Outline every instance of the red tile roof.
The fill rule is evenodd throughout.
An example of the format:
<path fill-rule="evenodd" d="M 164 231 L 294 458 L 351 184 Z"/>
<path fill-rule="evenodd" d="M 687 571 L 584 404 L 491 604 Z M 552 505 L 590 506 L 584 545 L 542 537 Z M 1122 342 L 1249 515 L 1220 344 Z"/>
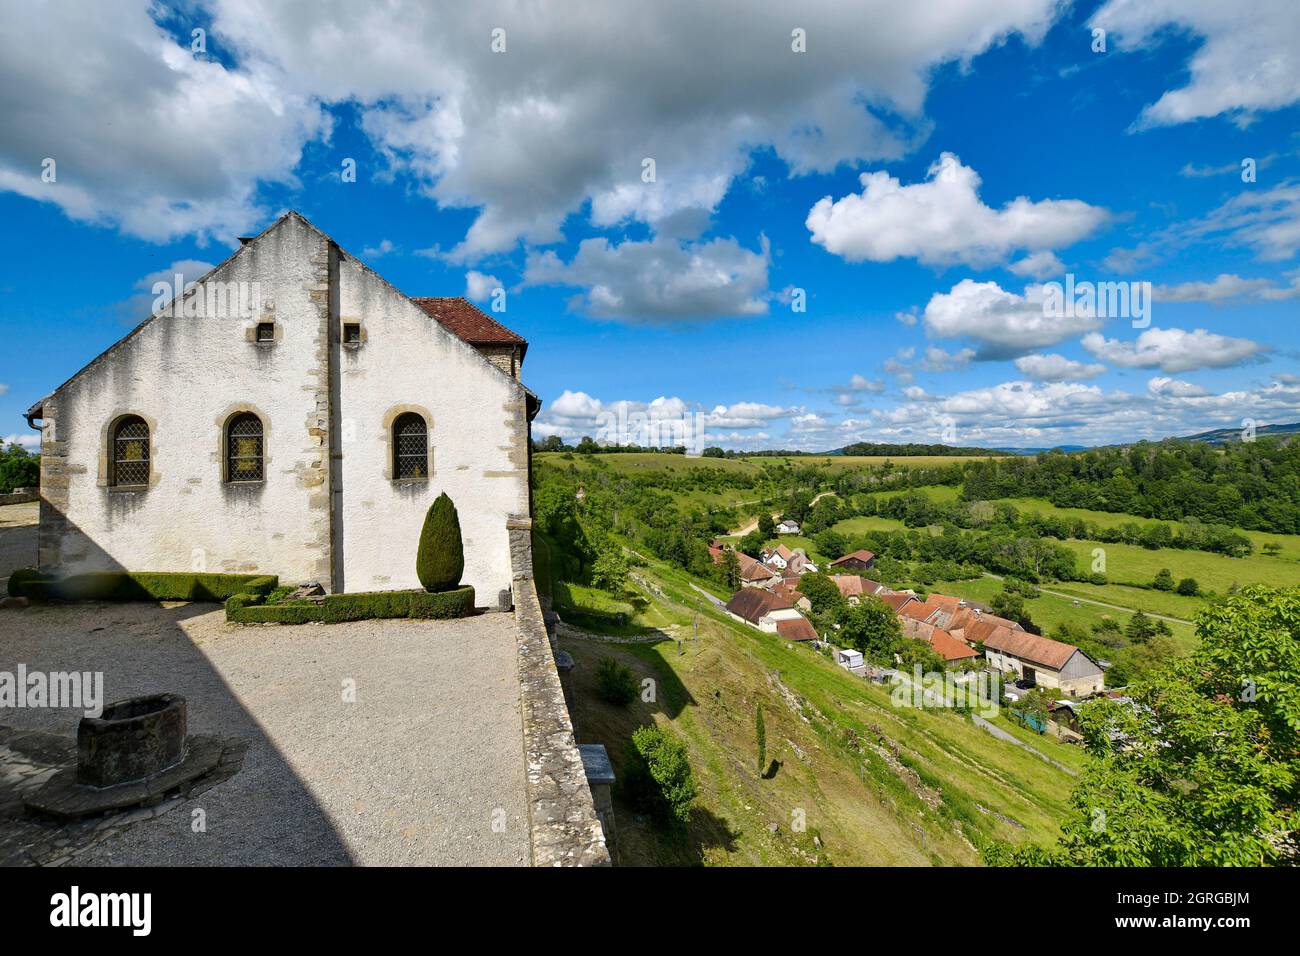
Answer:
<path fill-rule="evenodd" d="M 871 562 L 875 556 L 873 552 L 866 550 L 860 550 L 847 554 L 831 562 L 831 566 L 837 566 L 852 559 L 856 559 L 866 563 Z"/>
<path fill-rule="evenodd" d="M 956 638 L 945 630 L 935 629 L 930 636 L 929 643 L 932 649 L 946 661 L 969 659 L 979 657 L 978 653 L 964 642 Z"/>
<path fill-rule="evenodd" d="M 727 610 L 749 622 L 756 625 L 763 616 L 773 610 L 793 608 L 793 604 L 788 598 L 762 589 L 746 588 L 735 593 L 726 605 Z"/>
<path fill-rule="evenodd" d="M 999 628 L 983 640 L 986 649 L 990 649 L 1034 663 L 1058 670 L 1078 651 L 1077 647 L 1023 631 L 1015 631 L 1005 628 Z"/>
<path fill-rule="evenodd" d="M 773 571 L 751 556 L 737 552 L 742 580 L 755 581 L 762 581 L 778 577 Z"/>
<path fill-rule="evenodd" d="M 939 605 L 928 601 L 924 602 L 914 601 L 898 609 L 898 614 L 927 623 L 933 614 L 942 609 Z"/>
<path fill-rule="evenodd" d="M 895 592 L 891 593 L 882 593 L 875 596 L 887 604 L 897 613 L 907 604 L 916 600 L 913 595 L 900 592 Z"/>
<path fill-rule="evenodd" d="M 519 345 L 523 347 L 521 351 L 526 351 L 527 342 L 519 335 L 497 322 L 476 306 L 462 297 L 412 297 L 412 301 L 431 317 L 438 321 L 463 340 L 473 345 Z"/>
<path fill-rule="evenodd" d="M 777 632 L 783 638 L 794 641 L 816 640 L 818 636 L 811 623 L 803 616 L 787 620 L 780 620 L 776 622 Z"/>

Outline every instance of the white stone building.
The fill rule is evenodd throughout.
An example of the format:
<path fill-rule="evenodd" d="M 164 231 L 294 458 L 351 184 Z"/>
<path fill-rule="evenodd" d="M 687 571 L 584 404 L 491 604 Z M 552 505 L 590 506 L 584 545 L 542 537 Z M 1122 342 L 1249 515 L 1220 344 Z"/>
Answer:
<path fill-rule="evenodd" d="M 174 303 L 161 296 L 153 315 L 27 412 L 43 437 L 38 563 L 57 576 L 95 570 L 258 572 L 278 574 L 286 584 L 315 580 L 334 592 L 418 588 L 414 556 L 424 515 L 437 494 L 446 491 L 458 508 L 465 551 L 464 583 L 475 586 L 479 605 L 509 606 L 512 570 L 507 522 L 529 514 L 529 430 L 540 403 L 518 380 L 527 342 L 461 299 L 411 299 L 354 258 L 297 213 L 289 213 L 235 252 Z"/>

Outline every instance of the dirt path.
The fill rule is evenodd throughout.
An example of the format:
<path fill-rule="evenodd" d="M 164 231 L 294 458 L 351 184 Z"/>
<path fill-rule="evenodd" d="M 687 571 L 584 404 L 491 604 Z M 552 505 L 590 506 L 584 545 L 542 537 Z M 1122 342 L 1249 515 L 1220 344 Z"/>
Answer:
<path fill-rule="evenodd" d="M 760 518 L 756 518 L 739 529 L 729 533 L 733 536 L 743 536 L 757 529 Z M 826 491 L 815 496 L 810 503 L 810 507 L 825 496 L 837 494 L 832 491 Z M 774 521 L 779 519 L 781 512 L 777 511 L 770 514 Z"/>
<path fill-rule="evenodd" d="M 1067 593 L 1048 589 L 1040 586 L 1039 592 L 1068 600 L 1105 608 L 1127 612 L 1131 614 L 1136 613 L 1140 609 L 1090 599 Z M 1148 617 L 1175 623 L 1194 625 L 1193 621 L 1171 616 L 1163 615 L 1148 611 L 1141 612 Z M 1002 576 L 988 572 L 984 572 L 984 576 L 999 580 L 1005 580 Z"/>

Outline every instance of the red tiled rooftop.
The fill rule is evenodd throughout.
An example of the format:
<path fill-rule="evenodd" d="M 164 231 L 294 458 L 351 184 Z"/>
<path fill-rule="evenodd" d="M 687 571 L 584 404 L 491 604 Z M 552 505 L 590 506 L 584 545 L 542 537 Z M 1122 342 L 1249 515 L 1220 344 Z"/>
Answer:
<path fill-rule="evenodd" d="M 795 641 L 816 640 L 818 636 L 811 623 L 806 618 L 802 617 L 776 621 L 777 633 L 785 639 Z"/>
<path fill-rule="evenodd" d="M 438 321 L 463 340 L 474 345 L 521 345 L 526 352 L 527 342 L 521 336 L 497 322 L 472 303 L 462 297 L 412 297 L 412 301 L 431 317 Z"/>

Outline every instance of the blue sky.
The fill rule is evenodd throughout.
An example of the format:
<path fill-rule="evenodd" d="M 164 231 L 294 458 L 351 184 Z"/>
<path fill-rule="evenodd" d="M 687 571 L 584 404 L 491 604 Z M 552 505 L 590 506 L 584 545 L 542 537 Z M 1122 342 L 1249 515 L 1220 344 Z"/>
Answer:
<path fill-rule="evenodd" d="M 148 277 L 182 263 L 191 276 L 293 207 L 410 295 L 508 294 L 501 320 L 531 341 L 523 378 L 545 403 L 535 434 L 594 435 L 602 414 L 621 408 L 703 423 L 705 444 L 822 450 L 859 440 L 1026 446 L 1085 445 L 1300 418 L 1300 260 L 1300 15 L 1288 1 L 1252 3 L 1249 17 L 1209 0 L 1061 4 L 1043 0 L 934 3 L 901 10 L 896 3 L 741 4 L 451 5 L 212 3 L 32 6 L 7 12 L 1 36 L 0 165 L 0 316 L 9 346 L 0 364 L 0 437 L 33 442 L 20 413 L 146 316 Z M 1124 316 L 1047 314 L 1041 282 L 1150 283 L 1148 325 Z M 43 159 L 56 160 L 57 181 L 41 181 Z M 356 160 L 356 182 L 339 176 L 344 159 Z M 655 181 L 643 181 L 643 159 L 655 159 Z"/>

